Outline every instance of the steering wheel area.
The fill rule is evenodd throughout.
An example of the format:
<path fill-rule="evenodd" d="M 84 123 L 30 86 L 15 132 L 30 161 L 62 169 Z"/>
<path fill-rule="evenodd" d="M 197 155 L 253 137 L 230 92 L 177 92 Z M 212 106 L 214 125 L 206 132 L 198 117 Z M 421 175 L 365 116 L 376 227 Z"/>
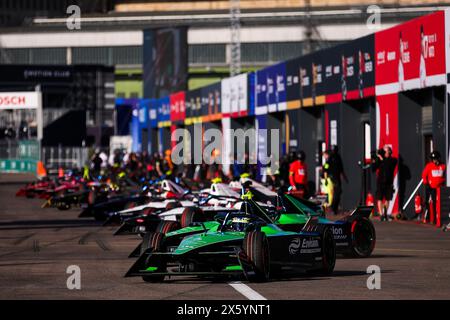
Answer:
<path fill-rule="evenodd" d="M 225 231 L 244 232 L 250 227 L 256 225 L 266 225 L 267 223 L 261 218 L 255 215 L 242 212 L 229 212 L 225 217 L 219 230 L 223 232 Z"/>

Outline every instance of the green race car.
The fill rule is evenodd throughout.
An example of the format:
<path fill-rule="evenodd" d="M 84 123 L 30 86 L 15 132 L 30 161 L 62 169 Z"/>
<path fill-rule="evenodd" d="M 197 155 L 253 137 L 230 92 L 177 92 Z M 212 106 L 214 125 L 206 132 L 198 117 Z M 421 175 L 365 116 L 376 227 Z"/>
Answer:
<path fill-rule="evenodd" d="M 125 277 L 139 276 L 148 282 L 162 282 L 166 276 L 187 275 L 208 276 L 230 274 L 244 274 L 249 281 L 266 281 L 272 276 L 289 270 L 312 272 L 319 275 L 330 275 L 334 269 L 336 257 L 336 248 L 333 233 L 330 226 L 319 223 L 319 217 L 310 217 L 301 230 L 297 231 L 289 231 L 281 229 L 261 206 L 251 199 L 243 202 L 240 210 L 227 211 L 217 214 L 214 221 L 201 222 L 193 223 L 191 226 L 164 234 L 159 232 L 150 232 L 145 235 L 141 247 L 141 255 L 127 273 Z"/>

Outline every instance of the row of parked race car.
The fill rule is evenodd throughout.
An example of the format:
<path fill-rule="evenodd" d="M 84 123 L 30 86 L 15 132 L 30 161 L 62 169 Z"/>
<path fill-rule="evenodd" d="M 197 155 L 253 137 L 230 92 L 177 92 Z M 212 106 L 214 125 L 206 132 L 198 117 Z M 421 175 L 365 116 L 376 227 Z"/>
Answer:
<path fill-rule="evenodd" d="M 134 234 L 141 236 L 140 244 L 130 253 L 129 258 L 137 258 L 125 276 L 129 277 L 138 276 L 147 282 L 162 282 L 166 276 L 185 275 L 195 275 L 201 277 L 212 277 L 237 274 L 243 275 L 250 281 L 266 281 L 271 278 L 305 271 L 317 275 L 329 275 L 334 271 L 336 256 L 369 257 L 375 246 L 376 236 L 374 227 L 369 217 L 373 207 L 358 207 L 352 213 L 340 220 L 334 221 L 327 219 L 320 203 L 306 200 L 289 191 L 275 192 L 247 177 L 227 184 L 215 180 L 208 188 L 194 191 L 171 180 L 145 181 L 137 183 L 124 179 L 119 183 L 111 183 L 103 179 L 88 182 L 72 174 L 62 178 L 41 180 L 27 185 L 17 192 L 17 196 L 38 197 L 46 199 L 43 207 L 55 207 L 61 210 L 67 210 L 73 207 L 82 207 L 81 217 L 93 217 L 97 220 L 103 220 L 105 225 L 119 224 L 115 235 Z"/>

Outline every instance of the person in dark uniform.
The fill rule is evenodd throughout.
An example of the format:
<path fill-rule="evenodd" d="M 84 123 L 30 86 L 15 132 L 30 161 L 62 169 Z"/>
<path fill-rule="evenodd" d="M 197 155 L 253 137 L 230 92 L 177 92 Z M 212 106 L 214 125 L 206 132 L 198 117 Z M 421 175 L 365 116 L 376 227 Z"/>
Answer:
<path fill-rule="evenodd" d="M 389 203 L 392 199 L 394 191 L 394 179 L 395 171 L 397 164 L 397 159 L 392 156 L 392 149 L 388 146 L 383 146 L 385 147 L 377 152 L 377 156 L 372 161 L 372 170 L 376 172 L 376 192 L 377 206 L 379 213 L 381 216 L 381 221 L 388 221 L 392 220 L 391 214 L 392 213 L 388 212 Z"/>
<path fill-rule="evenodd" d="M 326 173 L 331 180 L 333 184 L 333 195 L 332 199 L 331 208 L 332 212 L 336 215 L 338 212 L 341 198 L 342 190 L 342 177 L 347 183 L 347 178 L 345 174 L 342 159 L 339 153 L 338 145 L 333 145 L 331 150 L 329 152 L 329 157 L 327 162 L 327 166 Z"/>

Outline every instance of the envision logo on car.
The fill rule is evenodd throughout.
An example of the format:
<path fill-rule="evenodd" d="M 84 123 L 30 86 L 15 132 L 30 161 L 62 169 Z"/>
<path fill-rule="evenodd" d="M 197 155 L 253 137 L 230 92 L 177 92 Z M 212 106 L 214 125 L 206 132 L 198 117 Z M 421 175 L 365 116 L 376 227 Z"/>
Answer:
<path fill-rule="evenodd" d="M 343 228 L 333 226 L 331 229 L 332 229 L 333 235 L 335 240 L 346 239 L 347 237 L 347 236 L 344 232 Z"/>
<path fill-rule="evenodd" d="M 303 239 L 303 241 L 299 238 L 294 238 L 291 242 L 288 248 L 291 255 L 294 255 L 298 253 L 301 246 L 302 249 L 317 248 L 319 247 L 319 241 L 315 239 L 307 240 L 309 239 Z"/>
<path fill-rule="evenodd" d="M 319 243 L 318 240 L 310 240 L 304 239 L 303 241 L 302 248 L 315 248 L 319 247 Z"/>
<path fill-rule="evenodd" d="M 291 255 L 293 255 L 297 253 L 300 247 L 301 242 L 300 239 L 301 238 L 294 238 L 291 242 L 288 248 Z"/>

